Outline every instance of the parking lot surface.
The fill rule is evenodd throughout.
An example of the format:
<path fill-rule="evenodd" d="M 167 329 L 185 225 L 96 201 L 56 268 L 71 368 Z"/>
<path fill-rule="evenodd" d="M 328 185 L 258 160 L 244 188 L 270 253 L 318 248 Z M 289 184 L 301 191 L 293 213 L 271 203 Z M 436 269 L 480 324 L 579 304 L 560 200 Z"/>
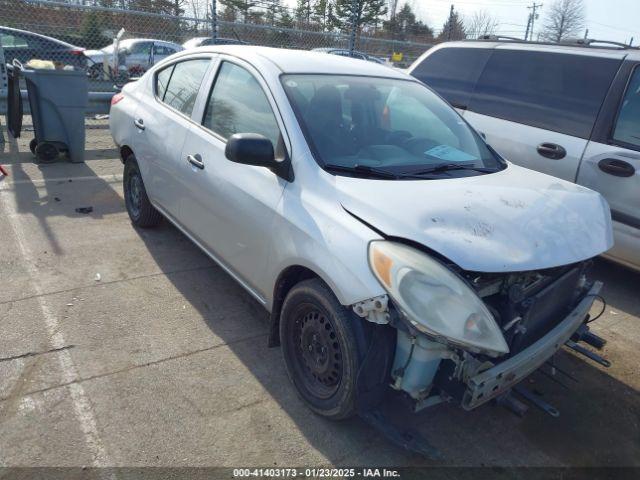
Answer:
<path fill-rule="evenodd" d="M 528 385 L 561 411 L 556 419 L 532 407 L 523 419 L 500 407 L 489 405 L 468 413 L 452 405 L 440 405 L 416 415 L 402 414 L 398 420 L 417 429 L 443 456 L 436 461 L 400 449 L 359 418 L 336 424 L 312 414 L 297 397 L 286 376 L 280 350 L 267 348 L 267 314 L 249 295 L 184 236 L 166 222 L 153 231 L 133 229 L 124 208 L 121 183 L 122 167 L 105 122 L 91 122 L 85 164 L 58 163 L 36 166 L 27 146 L 33 133 L 26 131 L 21 139 L 0 144 L 0 161 L 11 175 L 0 182 L 0 466 L 307 466 L 314 465 L 389 466 L 452 465 L 477 466 L 640 466 L 640 275 L 598 259 L 593 276 L 605 282 L 606 311 L 593 329 L 609 341 L 602 355 L 614 364 L 608 370 L 567 352 L 560 353 L 557 364 L 578 381 L 559 375 L 566 387 L 537 374 Z M 76 213 L 78 207 L 93 207 L 91 214 Z"/>

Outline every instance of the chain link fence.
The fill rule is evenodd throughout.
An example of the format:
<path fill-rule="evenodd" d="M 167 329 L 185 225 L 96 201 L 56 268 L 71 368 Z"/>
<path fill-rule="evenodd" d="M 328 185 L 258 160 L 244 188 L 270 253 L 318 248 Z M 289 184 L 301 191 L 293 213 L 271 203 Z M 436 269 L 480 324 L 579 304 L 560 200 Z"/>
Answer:
<path fill-rule="evenodd" d="M 206 8 L 203 18 L 182 14 L 178 16 L 134 10 L 135 5 L 144 5 L 144 2 L 129 3 L 129 8 L 123 9 L 117 6 L 126 4 L 120 0 L 70 0 L 66 2 L 46 0 L 0 0 L 0 41 L 4 49 L 7 63 L 16 58 L 24 63 L 31 59 L 49 60 L 87 70 L 92 80 L 91 91 L 110 90 L 114 81 L 122 77 L 139 75 L 153 64 L 180 49 L 187 40 L 199 37 L 212 38 L 214 28 L 210 13 L 211 0 L 203 0 Z M 266 24 L 233 22 L 217 20 L 216 36 L 219 42 L 233 42 L 275 47 L 299 49 L 332 48 L 349 50 L 350 45 L 350 32 L 327 32 L 283 27 Z M 356 50 L 389 62 L 393 59 L 397 66 L 406 66 L 431 46 L 430 44 L 385 39 L 361 34 L 356 39 Z M 122 28 L 124 30 L 118 55 L 113 55 L 113 39 Z M 119 65 L 116 72 L 106 65 Z M 57 43 L 56 39 L 69 45 Z"/>

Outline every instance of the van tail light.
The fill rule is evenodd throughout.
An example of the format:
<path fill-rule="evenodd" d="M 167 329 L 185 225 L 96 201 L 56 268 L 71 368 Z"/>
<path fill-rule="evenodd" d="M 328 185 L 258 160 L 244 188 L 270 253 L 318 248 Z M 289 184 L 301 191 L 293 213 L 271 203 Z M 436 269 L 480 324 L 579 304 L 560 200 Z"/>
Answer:
<path fill-rule="evenodd" d="M 125 97 L 123 93 L 118 93 L 114 95 L 113 96 L 111 100 L 111 106 L 113 106 L 115 105 L 124 99 Z"/>
<path fill-rule="evenodd" d="M 84 54 L 85 49 L 83 48 L 75 48 L 77 49 L 70 50 L 69 53 L 73 55 L 79 56 Z"/>

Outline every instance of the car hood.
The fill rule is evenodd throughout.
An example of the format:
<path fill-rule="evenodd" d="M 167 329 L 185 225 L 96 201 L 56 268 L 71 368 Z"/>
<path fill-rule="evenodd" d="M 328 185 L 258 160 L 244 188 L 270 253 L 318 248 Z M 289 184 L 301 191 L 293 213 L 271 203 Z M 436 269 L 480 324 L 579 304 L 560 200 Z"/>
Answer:
<path fill-rule="evenodd" d="M 610 210 L 607 203 L 599 193 L 553 177 L 509 164 L 508 168 L 498 173 L 470 177 L 432 180 L 377 180 L 335 176 L 341 203 L 345 209 L 387 236 L 404 238 L 422 244 L 449 259 L 465 270 L 481 272 L 508 272 L 538 270 L 569 264 L 588 259 L 607 251 L 613 244 Z"/>

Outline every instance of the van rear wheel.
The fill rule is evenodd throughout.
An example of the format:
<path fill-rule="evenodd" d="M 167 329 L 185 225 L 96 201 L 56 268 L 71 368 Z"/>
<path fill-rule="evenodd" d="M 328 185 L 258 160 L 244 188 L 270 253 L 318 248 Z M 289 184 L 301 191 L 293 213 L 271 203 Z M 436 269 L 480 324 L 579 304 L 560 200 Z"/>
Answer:
<path fill-rule="evenodd" d="M 280 321 L 280 338 L 288 375 L 304 402 L 316 413 L 332 419 L 345 419 L 355 414 L 357 393 L 356 383 L 361 357 L 357 346 L 355 333 L 353 329 L 354 315 L 341 304 L 327 286 L 319 278 L 301 282 L 292 289 L 284 300 Z"/>

